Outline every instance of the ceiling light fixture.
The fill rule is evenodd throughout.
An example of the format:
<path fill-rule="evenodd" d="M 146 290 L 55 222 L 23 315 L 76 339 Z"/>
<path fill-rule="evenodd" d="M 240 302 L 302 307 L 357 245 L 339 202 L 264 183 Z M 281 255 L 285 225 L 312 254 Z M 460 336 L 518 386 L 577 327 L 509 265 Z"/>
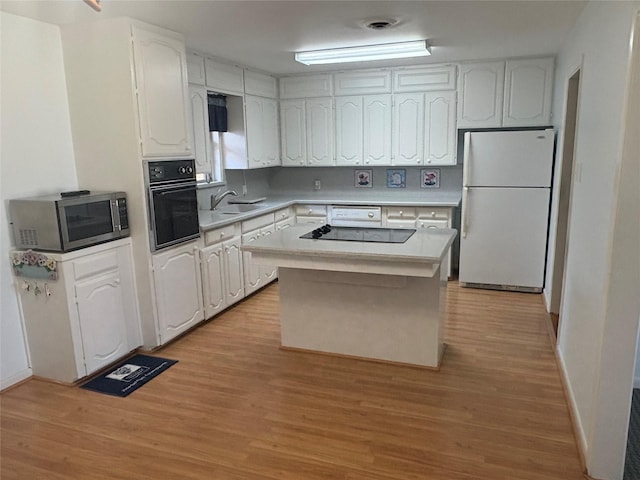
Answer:
<path fill-rule="evenodd" d="M 96 11 L 99 12 L 101 11 L 101 7 L 100 2 L 102 0 L 85 0 L 83 1 Z"/>
<path fill-rule="evenodd" d="M 299 52 L 295 52 L 295 60 L 306 65 L 340 63 L 381 60 L 422 56 L 427 56 L 431 54 L 430 47 L 426 40 L 413 41 L 396 43 L 340 48 Z"/>

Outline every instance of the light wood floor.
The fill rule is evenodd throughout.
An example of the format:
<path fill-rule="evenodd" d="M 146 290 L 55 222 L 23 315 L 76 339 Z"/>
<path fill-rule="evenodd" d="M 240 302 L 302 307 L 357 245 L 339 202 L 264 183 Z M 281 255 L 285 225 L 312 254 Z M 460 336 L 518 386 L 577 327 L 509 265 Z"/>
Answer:
<path fill-rule="evenodd" d="M 279 349 L 278 286 L 273 285 L 157 353 L 180 362 L 128 397 L 118 398 L 34 379 L 1 395 L 1 480 L 26 479 L 118 479 L 325 480 L 329 479 L 406 480 L 414 479 L 445 480 L 577 480 L 583 478 L 566 404 L 547 331 L 541 296 L 460 288 L 452 281 L 448 293 L 447 349 L 440 372 Z"/>

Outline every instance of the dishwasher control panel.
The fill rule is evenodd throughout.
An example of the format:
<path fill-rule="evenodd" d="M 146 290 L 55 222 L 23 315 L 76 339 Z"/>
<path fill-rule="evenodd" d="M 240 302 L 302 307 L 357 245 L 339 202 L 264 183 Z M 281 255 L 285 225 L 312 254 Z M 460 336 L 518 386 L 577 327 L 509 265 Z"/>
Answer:
<path fill-rule="evenodd" d="M 382 218 L 381 207 L 355 206 L 331 206 L 329 212 L 329 217 L 331 225 L 342 226 L 369 226 L 373 227 L 382 225 Z"/>

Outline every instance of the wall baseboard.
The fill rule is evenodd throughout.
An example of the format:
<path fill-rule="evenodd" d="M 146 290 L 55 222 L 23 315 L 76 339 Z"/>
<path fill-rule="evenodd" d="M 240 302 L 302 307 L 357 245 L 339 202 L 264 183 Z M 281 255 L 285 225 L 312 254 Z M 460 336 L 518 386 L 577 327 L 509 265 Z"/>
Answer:
<path fill-rule="evenodd" d="M 560 375 L 561 382 L 569 410 L 571 422 L 580 458 L 584 472 L 586 478 L 592 478 L 588 476 L 586 462 L 587 442 L 584 430 L 579 416 L 574 394 L 568 381 L 568 377 L 561 349 L 556 346 L 555 353 L 556 361 Z"/>
<path fill-rule="evenodd" d="M 31 367 L 21 371 L 15 374 L 8 378 L 2 379 L 0 382 L 0 392 L 2 392 L 32 377 L 33 373 Z"/>

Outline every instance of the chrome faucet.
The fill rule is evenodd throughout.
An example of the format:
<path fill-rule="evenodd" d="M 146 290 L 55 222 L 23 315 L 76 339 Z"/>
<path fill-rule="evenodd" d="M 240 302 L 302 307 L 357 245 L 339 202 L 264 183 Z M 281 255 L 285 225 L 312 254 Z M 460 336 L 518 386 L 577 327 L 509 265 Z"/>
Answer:
<path fill-rule="evenodd" d="M 214 210 L 218 205 L 227 195 L 236 196 L 238 195 L 235 191 L 231 190 L 227 190 L 221 193 L 220 194 L 220 190 L 219 190 L 215 193 L 217 194 L 212 194 L 210 198 L 210 210 Z"/>

